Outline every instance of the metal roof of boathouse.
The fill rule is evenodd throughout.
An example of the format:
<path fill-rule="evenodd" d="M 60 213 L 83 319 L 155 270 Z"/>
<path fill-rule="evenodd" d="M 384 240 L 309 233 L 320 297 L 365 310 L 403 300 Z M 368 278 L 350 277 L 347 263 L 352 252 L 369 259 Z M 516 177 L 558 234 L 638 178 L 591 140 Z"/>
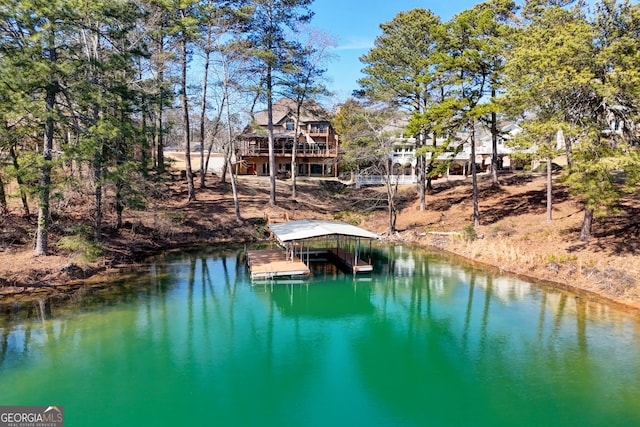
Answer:
<path fill-rule="evenodd" d="M 378 235 L 353 225 L 341 222 L 318 220 L 298 220 L 267 225 L 281 244 L 288 242 L 326 236 L 338 235 L 376 240 L 381 239 Z"/>

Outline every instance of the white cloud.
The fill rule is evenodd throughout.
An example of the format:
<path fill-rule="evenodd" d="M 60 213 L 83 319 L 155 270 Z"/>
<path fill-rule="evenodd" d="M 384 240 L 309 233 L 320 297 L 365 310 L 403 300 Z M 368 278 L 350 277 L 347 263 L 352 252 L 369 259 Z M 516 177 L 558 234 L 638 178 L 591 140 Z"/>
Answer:
<path fill-rule="evenodd" d="M 374 39 L 363 37 L 348 37 L 345 41 L 341 41 L 341 43 L 335 49 L 341 51 L 348 50 L 368 50 L 374 47 Z"/>

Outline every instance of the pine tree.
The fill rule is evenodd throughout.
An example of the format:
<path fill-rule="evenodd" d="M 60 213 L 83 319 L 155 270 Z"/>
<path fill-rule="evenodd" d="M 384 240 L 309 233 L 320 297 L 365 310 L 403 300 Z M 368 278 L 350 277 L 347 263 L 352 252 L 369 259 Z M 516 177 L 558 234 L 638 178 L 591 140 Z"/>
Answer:
<path fill-rule="evenodd" d="M 416 174 L 418 178 L 418 192 L 420 199 L 420 209 L 425 210 L 426 178 L 426 152 L 423 148 L 429 133 L 433 131 L 431 120 L 426 111 L 437 101 L 440 87 L 440 83 L 434 72 L 434 55 L 436 43 L 440 32 L 440 19 L 429 10 L 419 8 L 399 13 L 391 22 L 380 24 L 383 34 L 376 39 L 375 47 L 359 59 L 366 65 L 362 72 L 367 76 L 358 81 L 363 89 L 363 94 L 370 99 L 383 101 L 395 107 L 409 111 L 412 116 L 412 122 L 410 128 L 416 139 L 416 153 L 417 157 Z"/>
<path fill-rule="evenodd" d="M 299 42 L 300 50 L 293 51 L 283 81 L 283 95 L 294 100 L 296 108 L 294 120 L 295 124 L 295 134 L 292 149 L 291 167 L 292 199 L 297 198 L 297 139 L 301 132 L 300 121 L 303 106 L 306 102 L 307 107 L 314 105 L 310 101 L 314 101 L 319 96 L 328 95 L 329 91 L 322 83 L 325 70 L 322 66 L 330 59 L 329 49 L 332 44 L 327 35 L 310 29 L 305 33 L 306 39 Z"/>
<path fill-rule="evenodd" d="M 264 98 L 267 108 L 270 187 L 270 205 L 276 206 L 276 168 L 274 146 L 273 123 L 273 105 L 276 89 L 280 82 L 279 77 L 280 73 L 287 68 L 289 58 L 293 56 L 290 52 L 300 52 L 300 45 L 288 36 L 288 31 L 297 32 L 300 25 L 309 22 L 314 14 L 308 9 L 313 0 L 254 0 L 252 4 L 254 10 L 251 24 L 246 28 L 246 35 L 251 47 L 252 55 L 259 70 L 263 70 L 260 86 L 256 88 L 257 93 Z"/>
<path fill-rule="evenodd" d="M 492 85 L 500 61 L 498 52 L 500 45 L 495 42 L 493 31 L 496 24 L 496 12 L 490 8 L 479 7 L 475 9 L 463 11 L 446 23 L 446 33 L 440 46 L 437 69 L 445 80 L 445 84 L 452 88 L 441 104 L 448 110 L 454 112 L 452 124 L 459 130 L 466 130 L 467 140 L 471 148 L 471 165 L 473 196 L 474 226 L 480 225 L 476 156 L 476 125 L 479 120 L 495 111 L 495 107 L 490 101 L 486 103 L 486 96 L 491 93 Z"/>
<path fill-rule="evenodd" d="M 529 24 L 516 34 L 508 65 L 509 91 L 506 100 L 522 114 L 532 117 L 536 124 L 537 146 L 543 149 L 548 165 L 554 153 L 549 144 L 559 130 L 564 131 L 568 146 L 569 169 L 564 178 L 573 193 L 584 200 L 584 216 L 580 240 L 590 240 L 594 218 L 614 208 L 624 191 L 634 187 L 637 180 L 639 163 L 637 150 L 632 147 L 636 138 L 631 123 L 637 115 L 638 96 L 637 35 L 640 28 L 637 6 L 606 0 L 598 6 L 599 12 L 591 22 L 581 4 L 571 7 L 530 5 L 524 10 Z M 621 127 L 629 132 L 618 132 L 610 126 L 614 123 L 627 123 Z M 548 182 L 548 193 L 552 186 Z"/>
<path fill-rule="evenodd" d="M 525 10 L 530 18 L 527 26 L 513 33 L 512 46 L 506 68 L 508 90 L 503 103 L 514 116 L 525 115 L 527 118 L 522 124 L 526 132 L 519 138 L 520 142 L 527 141 L 523 148 L 535 147 L 538 156 L 546 160 L 547 168 L 547 220 L 552 220 L 552 159 L 559 154 L 556 144 L 558 132 L 565 131 L 566 139 L 571 140 L 572 129 L 581 119 L 583 109 L 577 101 L 583 99 L 590 89 L 578 83 L 589 80 L 589 66 L 593 53 L 590 43 L 594 36 L 592 30 L 578 9 L 567 9 L 560 7 L 541 8 L 539 13 L 533 13 L 533 5 Z"/>
<path fill-rule="evenodd" d="M 36 150 L 40 153 L 39 166 L 39 182 L 36 189 L 38 200 L 38 217 L 35 250 L 36 255 L 49 255 L 48 238 L 50 218 L 50 197 L 52 189 L 53 153 L 56 131 L 64 121 L 59 100 L 63 87 L 62 83 L 73 73 L 74 65 L 71 52 L 75 45 L 69 43 L 73 12 L 64 1 L 33 1 L 9 0 L 4 3 L 0 9 L 1 20 L 0 57 L 6 70 L 10 70 L 13 75 L 2 74 L 3 83 L 14 101 L 18 102 L 14 109 L 29 106 L 29 121 L 41 136 L 42 146 Z"/>

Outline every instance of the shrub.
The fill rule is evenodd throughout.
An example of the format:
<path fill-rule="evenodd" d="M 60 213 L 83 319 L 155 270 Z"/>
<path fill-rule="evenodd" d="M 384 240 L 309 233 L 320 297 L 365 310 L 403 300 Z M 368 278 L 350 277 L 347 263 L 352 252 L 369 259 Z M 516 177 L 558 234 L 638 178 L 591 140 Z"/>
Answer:
<path fill-rule="evenodd" d="M 178 224 L 185 224 L 188 220 L 187 214 L 183 212 L 177 211 L 168 211 L 164 213 L 165 217 L 172 222 Z"/>
<path fill-rule="evenodd" d="M 56 245 L 59 249 L 72 251 L 78 257 L 85 261 L 90 262 L 94 261 L 103 255 L 104 251 L 93 239 L 93 230 L 87 226 L 77 226 L 79 227 L 74 227 L 69 230 L 70 234 L 59 239 Z"/>
<path fill-rule="evenodd" d="M 334 220 L 339 221 L 340 221 L 353 225 L 357 226 L 361 224 L 362 220 L 358 215 L 348 211 L 343 211 L 339 212 L 333 216 Z"/>
<path fill-rule="evenodd" d="M 468 225 L 463 228 L 462 233 L 462 237 L 465 241 L 470 242 L 475 241 L 478 237 L 475 229 L 473 225 Z"/>

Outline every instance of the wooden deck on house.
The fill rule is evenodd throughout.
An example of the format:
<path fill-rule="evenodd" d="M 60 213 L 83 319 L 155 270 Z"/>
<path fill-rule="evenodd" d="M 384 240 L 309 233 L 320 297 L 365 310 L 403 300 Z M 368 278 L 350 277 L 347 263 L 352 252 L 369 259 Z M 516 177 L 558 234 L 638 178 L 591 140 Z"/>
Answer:
<path fill-rule="evenodd" d="M 306 264 L 296 257 L 292 258 L 287 258 L 286 251 L 279 249 L 273 250 L 263 250 L 247 251 L 247 258 L 252 280 L 269 279 L 280 277 L 297 277 L 310 275 L 310 270 Z"/>

